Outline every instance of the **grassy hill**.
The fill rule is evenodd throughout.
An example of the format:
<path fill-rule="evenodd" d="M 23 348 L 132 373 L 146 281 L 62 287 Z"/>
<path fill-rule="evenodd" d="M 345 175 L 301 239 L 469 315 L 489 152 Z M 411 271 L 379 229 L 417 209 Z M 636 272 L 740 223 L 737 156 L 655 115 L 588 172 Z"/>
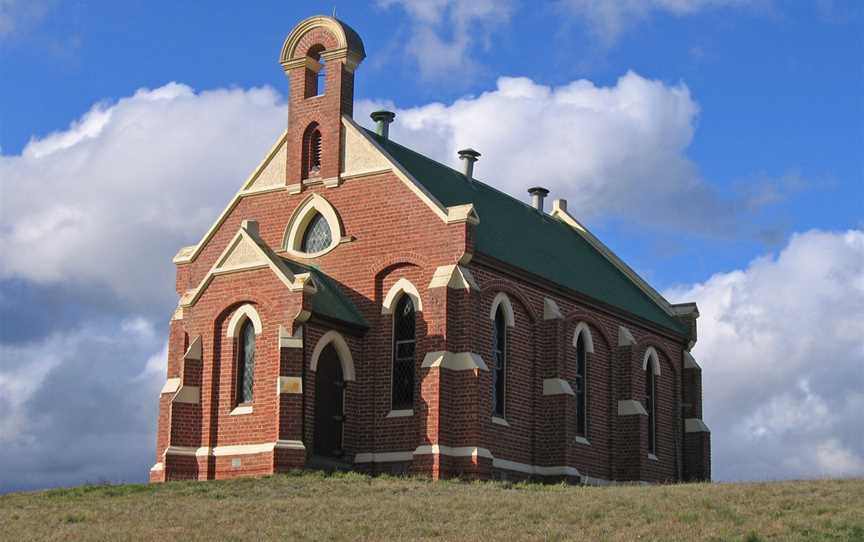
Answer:
<path fill-rule="evenodd" d="M 694 484 L 659 486 L 582 487 L 498 482 L 432 482 L 424 479 L 372 478 L 357 474 L 296 473 L 257 480 L 170 483 L 161 485 L 102 485 L 0 496 L 0 540 L 115 540 L 138 539 L 185 540 L 407 540 L 412 539 L 495 540 L 864 540 L 864 480 L 729 484 Z"/>

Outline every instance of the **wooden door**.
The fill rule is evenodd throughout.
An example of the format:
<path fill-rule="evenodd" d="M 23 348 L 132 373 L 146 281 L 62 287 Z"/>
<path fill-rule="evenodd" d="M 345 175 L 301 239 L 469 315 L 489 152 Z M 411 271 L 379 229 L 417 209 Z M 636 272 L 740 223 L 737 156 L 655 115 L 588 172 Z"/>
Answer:
<path fill-rule="evenodd" d="M 343 455 L 342 444 L 342 439 L 344 416 L 343 406 L 344 400 L 344 380 L 340 361 L 332 344 L 324 348 L 318 360 L 316 375 L 315 402 L 314 451 L 316 456 L 339 458 Z"/>

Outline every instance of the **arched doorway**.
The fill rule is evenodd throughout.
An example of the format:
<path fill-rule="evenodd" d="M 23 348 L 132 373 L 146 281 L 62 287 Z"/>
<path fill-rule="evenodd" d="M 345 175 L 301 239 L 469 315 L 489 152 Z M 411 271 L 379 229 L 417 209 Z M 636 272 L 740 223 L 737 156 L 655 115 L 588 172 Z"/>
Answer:
<path fill-rule="evenodd" d="M 343 454 L 343 447 L 344 397 L 345 383 L 341 363 L 336 350 L 332 343 L 323 348 L 318 359 L 315 381 L 315 408 L 313 450 L 314 456 L 339 459 Z"/>

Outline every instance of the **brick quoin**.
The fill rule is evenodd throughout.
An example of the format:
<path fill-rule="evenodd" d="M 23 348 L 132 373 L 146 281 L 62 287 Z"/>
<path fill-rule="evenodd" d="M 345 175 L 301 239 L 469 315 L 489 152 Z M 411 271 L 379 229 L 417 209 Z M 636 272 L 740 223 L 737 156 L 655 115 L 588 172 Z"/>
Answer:
<path fill-rule="evenodd" d="M 702 420 L 702 373 L 689 351 L 695 341 L 695 307 L 680 310 L 679 320 L 693 330 L 689 335 L 676 332 L 475 251 L 476 220 L 444 220 L 395 167 L 378 167 L 354 176 L 345 171 L 355 72 L 365 55 L 359 36 L 340 20 L 318 16 L 302 21 L 289 35 L 281 55 L 289 90 L 289 118 L 278 170 L 284 176 L 265 190 L 243 190 L 197 246 L 185 248 L 176 256 L 178 307 L 170 323 L 166 384 L 159 397 L 156 465 L 150 470 L 150 481 L 221 479 L 265 475 L 300 467 L 350 468 L 369 473 L 410 473 L 439 478 L 449 477 L 560 480 L 576 483 L 655 482 L 710 480 L 710 434 Z M 391 411 L 394 316 L 387 308 L 387 294 L 406 281 L 416 289 L 422 309 L 417 307 L 413 408 Z M 291 223 L 310 198 L 323 198 L 339 218 L 334 245 L 312 258 L 285 245 Z M 513 311 L 513 325 L 506 331 L 505 415 L 492 420 L 492 309 L 502 292 Z M 588 327 L 593 349 L 587 356 L 587 434 L 577 435 L 575 386 L 577 326 Z M 236 330 L 245 320 L 256 323 L 253 401 L 240 405 L 238 386 L 241 340 Z M 318 372 L 335 358 L 343 377 L 317 399 L 343 402 L 337 425 L 321 423 L 316 400 Z M 656 380 L 656 450 L 650 455 L 644 360 L 650 349 L 661 367 Z M 315 453 L 316 433 L 339 430 L 340 448 L 329 454 Z M 320 168 L 310 172 L 308 134 L 313 124 L 321 134 Z M 322 62 L 326 70 L 323 94 L 316 91 Z M 343 312 L 325 309 L 328 303 L 342 306 Z"/>

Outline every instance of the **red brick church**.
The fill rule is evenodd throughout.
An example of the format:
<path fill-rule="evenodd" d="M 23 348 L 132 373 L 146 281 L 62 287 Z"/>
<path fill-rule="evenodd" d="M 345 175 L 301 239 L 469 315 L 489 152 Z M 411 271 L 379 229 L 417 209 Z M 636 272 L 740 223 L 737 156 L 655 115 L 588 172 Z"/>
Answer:
<path fill-rule="evenodd" d="M 150 481 L 258 476 L 304 467 L 349 468 L 372 473 L 413 473 L 433 477 L 528 478 L 598 484 L 619 481 L 710 480 L 710 432 L 702 420 L 701 369 L 689 352 L 696 341 L 696 304 L 670 304 L 571 215 L 563 198 L 554 200 L 549 211 L 544 208 L 545 188 L 530 188 L 530 205 L 501 192 L 473 176 L 479 153 L 469 148 L 458 153 L 464 167 L 458 172 L 389 139 L 390 111 L 372 113 L 378 129 L 367 131 L 352 118 L 354 74 L 366 55 L 359 34 L 336 18 L 318 16 L 301 21 L 284 42 L 280 62 L 290 80 L 288 126 L 200 241 L 176 254 L 178 304 L 170 323 L 167 380 L 160 394 L 156 462 L 150 472 Z"/>

